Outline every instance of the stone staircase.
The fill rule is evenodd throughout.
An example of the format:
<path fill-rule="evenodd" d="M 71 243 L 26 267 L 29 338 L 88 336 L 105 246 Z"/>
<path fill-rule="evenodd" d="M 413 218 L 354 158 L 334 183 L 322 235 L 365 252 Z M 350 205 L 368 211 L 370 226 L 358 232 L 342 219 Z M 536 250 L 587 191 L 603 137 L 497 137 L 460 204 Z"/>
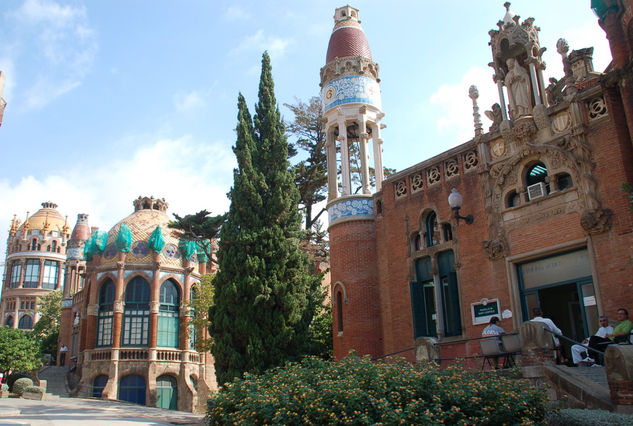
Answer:
<path fill-rule="evenodd" d="M 574 408 L 579 408 L 600 409 L 614 411 L 614 407 L 612 402 L 605 369 L 603 366 L 597 367 L 570 367 L 562 365 L 552 365 L 543 365 L 546 379 L 556 393 L 556 399 L 564 404 Z"/>
<path fill-rule="evenodd" d="M 69 396 L 66 384 L 66 375 L 68 371 L 68 367 L 54 366 L 42 367 L 37 377 L 41 380 L 46 380 L 46 399 L 68 398 Z"/>

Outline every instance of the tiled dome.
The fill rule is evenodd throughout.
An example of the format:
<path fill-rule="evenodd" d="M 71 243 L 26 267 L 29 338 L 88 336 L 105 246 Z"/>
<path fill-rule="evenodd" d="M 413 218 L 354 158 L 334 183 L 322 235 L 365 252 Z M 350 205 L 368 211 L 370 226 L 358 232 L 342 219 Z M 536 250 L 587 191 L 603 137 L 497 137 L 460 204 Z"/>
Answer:
<path fill-rule="evenodd" d="M 62 233 L 66 231 L 66 220 L 57 210 L 57 205 L 51 202 L 42 202 L 42 208 L 29 217 L 27 221 L 30 229 L 42 230 L 48 223 L 49 231 L 56 231 Z M 24 229 L 24 224 L 21 224 L 20 230 Z"/>
<path fill-rule="evenodd" d="M 340 58 L 352 56 L 360 56 L 371 59 L 371 51 L 365 34 L 358 22 L 350 19 L 350 20 L 337 23 L 330 38 L 326 58 L 326 63 L 330 62 L 336 58 Z"/>

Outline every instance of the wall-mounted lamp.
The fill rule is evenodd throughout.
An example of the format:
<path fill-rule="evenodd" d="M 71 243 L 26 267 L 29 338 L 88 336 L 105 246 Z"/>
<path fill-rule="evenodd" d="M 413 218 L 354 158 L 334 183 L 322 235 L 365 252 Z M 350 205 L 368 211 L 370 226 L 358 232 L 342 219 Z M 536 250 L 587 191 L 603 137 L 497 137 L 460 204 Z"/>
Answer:
<path fill-rule="evenodd" d="M 448 198 L 448 202 L 450 206 L 454 213 L 454 217 L 459 224 L 459 219 L 463 219 L 469 225 L 473 223 L 474 219 L 473 215 L 460 216 L 459 212 L 461 208 L 463 200 L 462 195 L 454 188 L 453 188 Z"/>

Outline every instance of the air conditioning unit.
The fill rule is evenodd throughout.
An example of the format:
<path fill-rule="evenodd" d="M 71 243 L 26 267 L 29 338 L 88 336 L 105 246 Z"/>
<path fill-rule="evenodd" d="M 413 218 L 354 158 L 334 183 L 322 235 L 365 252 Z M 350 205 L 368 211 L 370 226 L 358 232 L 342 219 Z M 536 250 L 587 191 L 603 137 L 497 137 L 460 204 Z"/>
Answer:
<path fill-rule="evenodd" d="M 547 195 L 546 186 L 547 185 L 543 182 L 538 182 L 538 183 L 531 185 L 527 187 L 528 199 L 531 201 L 535 199 L 541 198 Z"/>

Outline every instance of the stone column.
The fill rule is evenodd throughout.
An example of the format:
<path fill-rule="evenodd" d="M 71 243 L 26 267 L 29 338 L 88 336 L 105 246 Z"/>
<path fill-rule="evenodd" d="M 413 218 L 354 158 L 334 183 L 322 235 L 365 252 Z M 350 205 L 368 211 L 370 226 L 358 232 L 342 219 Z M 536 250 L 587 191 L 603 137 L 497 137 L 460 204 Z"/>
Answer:
<path fill-rule="evenodd" d="M 541 94 L 542 94 L 542 102 L 546 107 L 549 106 L 549 102 L 548 102 L 545 90 L 543 74 L 543 67 L 539 66 L 537 70 L 538 78 L 539 89 Z"/>
<path fill-rule="evenodd" d="M 115 298 L 113 306 L 113 318 L 112 341 L 112 349 L 120 348 L 121 344 L 122 324 L 123 320 L 124 300 L 124 272 L 126 253 L 119 253 L 121 259 L 117 263 L 117 277 L 115 285 Z"/>
<path fill-rule="evenodd" d="M 339 135 L 338 139 L 340 142 L 341 162 L 342 182 L 342 195 L 349 195 L 351 192 L 351 178 L 350 173 L 349 150 L 347 136 L 346 126 L 345 121 L 342 119 L 338 121 L 339 127 Z"/>
<path fill-rule="evenodd" d="M 155 254 L 155 258 L 150 295 L 150 308 L 149 331 L 150 360 L 155 360 L 156 358 L 157 337 L 158 325 L 158 319 L 160 303 L 160 263 L 158 260 L 158 254 Z"/>
<path fill-rule="evenodd" d="M 613 406 L 617 412 L 629 414 L 633 414 L 633 345 L 609 345 L 606 350 L 605 355 L 605 368 Z"/>
<path fill-rule="evenodd" d="M 38 280 L 38 283 L 37 288 L 42 288 L 43 279 L 44 273 L 44 267 L 45 261 L 44 259 L 40 259 L 39 282 Z"/>
<path fill-rule="evenodd" d="M 191 274 L 193 271 L 193 267 L 189 266 L 188 261 L 185 265 L 184 275 L 183 292 L 179 316 L 180 326 L 180 337 L 179 346 L 181 350 L 189 350 L 189 329 L 188 325 L 189 309 L 188 303 L 190 299 L 191 283 Z"/>
<path fill-rule="evenodd" d="M 96 346 L 97 319 L 98 311 L 98 287 L 96 270 L 93 265 L 89 271 L 89 275 L 90 289 L 87 302 L 86 317 L 85 323 L 83 323 L 83 315 L 81 319 L 82 323 L 82 335 L 85 329 L 85 349 L 94 349 Z"/>
<path fill-rule="evenodd" d="M 360 122 L 360 147 L 361 169 L 362 194 L 370 194 L 370 190 L 369 185 L 370 180 L 368 160 L 367 143 L 368 145 L 368 134 L 366 130 L 366 125 L 365 116 L 362 114 Z"/>
<path fill-rule="evenodd" d="M 530 74 L 532 91 L 533 91 L 533 95 L 535 100 L 535 105 L 540 105 L 541 103 L 541 98 L 539 94 L 538 80 L 537 77 L 536 68 L 534 62 L 530 62 L 529 65 Z"/>
<path fill-rule="evenodd" d="M 384 178 L 384 175 L 382 159 L 382 146 L 383 140 L 381 137 L 381 124 L 379 120 L 377 120 L 375 127 L 373 131 L 373 144 L 374 162 L 376 185 L 376 191 L 380 191 L 382 187 L 382 182 Z"/>
<path fill-rule="evenodd" d="M 13 329 L 17 329 L 18 328 L 19 316 L 20 298 L 18 295 L 15 299 L 14 317 L 13 328 Z"/>
<path fill-rule="evenodd" d="M 20 275 L 18 284 L 17 288 L 23 288 L 24 277 L 25 271 L 26 262 L 23 259 L 19 261 L 19 262 L 21 266 L 20 271 Z"/>
<path fill-rule="evenodd" d="M 508 120 L 507 110 L 505 96 L 503 90 L 503 81 L 501 80 L 496 80 L 498 91 L 500 101 L 500 105 L 502 113 L 502 120 Z"/>
<path fill-rule="evenodd" d="M 55 288 L 57 290 L 59 290 L 61 285 L 62 285 L 62 272 L 64 265 L 62 262 L 58 262 L 57 277 L 57 282 Z"/>
<path fill-rule="evenodd" d="M 332 132 L 331 129 L 327 129 L 326 138 L 326 145 L 327 167 L 328 191 L 328 199 L 330 200 L 334 199 L 338 197 L 337 174 L 336 149 L 336 141 Z"/>

